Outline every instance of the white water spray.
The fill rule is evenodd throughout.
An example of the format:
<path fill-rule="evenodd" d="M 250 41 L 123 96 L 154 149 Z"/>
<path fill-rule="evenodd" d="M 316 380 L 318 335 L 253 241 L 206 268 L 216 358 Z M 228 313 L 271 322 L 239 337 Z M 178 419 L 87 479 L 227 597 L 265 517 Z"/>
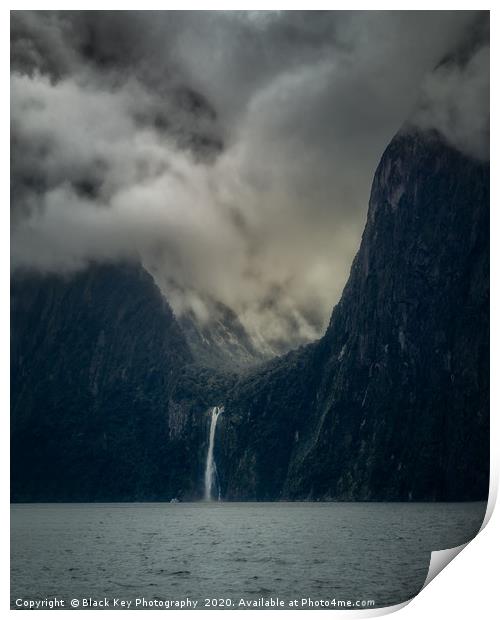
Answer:
<path fill-rule="evenodd" d="M 224 407 L 216 407 L 218 406 L 212 408 L 211 415 L 211 419 L 209 435 L 209 444 L 208 448 L 205 472 L 205 500 L 210 501 L 212 498 L 212 490 L 215 480 L 216 467 L 213 456 L 214 443 L 217 420 L 220 414 L 224 411 Z M 220 492 L 219 494 L 219 501 L 220 499 Z"/>

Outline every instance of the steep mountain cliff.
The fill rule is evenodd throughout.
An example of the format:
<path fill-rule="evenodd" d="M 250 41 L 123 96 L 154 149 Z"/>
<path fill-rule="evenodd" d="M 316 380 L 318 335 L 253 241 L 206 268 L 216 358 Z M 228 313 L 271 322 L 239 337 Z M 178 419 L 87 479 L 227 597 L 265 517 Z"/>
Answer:
<path fill-rule="evenodd" d="M 186 452 L 186 443 L 177 441 L 178 426 L 184 421 L 167 417 L 168 401 L 181 369 L 191 358 L 185 339 L 170 309 L 149 275 L 137 265 L 95 266 L 72 277 L 30 275 L 13 277 L 11 293 L 11 404 L 12 498 L 17 501 L 127 500 L 163 498 L 177 492 L 179 486 L 186 487 L 196 475 L 191 469 L 191 457 Z M 190 432 L 196 434 L 197 425 L 192 423 Z M 193 443 L 200 443 L 202 438 L 197 436 Z"/>
<path fill-rule="evenodd" d="M 488 497 L 489 330 L 489 167 L 460 154 L 432 135 L 403 134 L 396 137 L 386 151 L 375 175 L 366 229 L 345 290 L 317 352 L 316 365 L 323 368 L 317 388 L 316 421 L 297 454 L 283 492 L 293 494 L 350 498 L 421 499 L 463 500 Z"/>
<path fill-rule="evenodd" d="M 488 491 L 489 451 L 489 166 L 458 152 L 432 133 L 400 132 L 386 149 L 375 175 L 365 231 L 347 284 L 323 339 L 241 374 L 217 371 L 195 363 L 189 325 L 179 325 L 150 276 L 138 267 L 95 267 L 68 280 L 35 276 L 13 279 L 12 301 L 12 491 L 14 500 L 146 500 L 202 497 L 210 407 L 224 404 L 225 410 L 218 418 L 214 451 L 222 497 L 226 499 L 453 500 L 485 499 Z"/>
<path fill-rule="evenodd" d="M 317 343 L 270 364 L 259 373 L 239 383 L 227 399 L 225 415 L 220 418 L 220 443 L 215 447 L 226 497 L 269 498 L 324 498 L 362 500 L 458 500 L 486 498 L 488 493 L 489 327 L 489 167 L 454 150 L 435 135 L 401 131 L 389 145 L 376 171 L 363 239 L 342 297 L 334 310 L 325 336 Z"/>

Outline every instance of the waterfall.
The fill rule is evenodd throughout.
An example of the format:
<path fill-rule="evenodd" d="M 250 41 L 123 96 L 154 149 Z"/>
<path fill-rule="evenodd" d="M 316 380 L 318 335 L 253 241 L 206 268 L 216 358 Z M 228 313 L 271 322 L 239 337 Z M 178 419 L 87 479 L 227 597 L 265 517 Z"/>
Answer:
<path fill-rule="evenodd" d="M 216 467 L 213 456 L 214 443 L 217 420 L 220 414 L 224 411 L 224 407 L 216 407 L 218 406 L 212 408 L 211 415 L 211 420 L 209 434 L 209 444 L 207 454 L 205 473 L 205 500 L 210 501 L 212 498 L 212 489 L 215 479 Z M 220 490 L 219 492 L 219 501 L 220 499 Z"/>

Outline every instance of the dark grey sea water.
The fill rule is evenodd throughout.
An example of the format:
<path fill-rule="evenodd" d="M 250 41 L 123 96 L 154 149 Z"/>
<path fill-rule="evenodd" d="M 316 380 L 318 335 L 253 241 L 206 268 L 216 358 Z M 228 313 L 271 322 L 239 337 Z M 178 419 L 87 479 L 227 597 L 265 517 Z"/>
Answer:
<path fill-rule="evenodd" d="M 486 505 L 482 503 L 208 503 L 151 504 L 118 503 L 114 504 L 19 504 L 11 506 L 11 606 L 15 608 L 27 601 L 63 599 L 67 608 L 71 599 L 78 599 L 79 609 L 91 600 L 119 604 L 131 602 L 131 607 L 166 607 L 182 601 L 197 601 L 197 609 L 207 608 L 205 599 L 225 599 L 224 605 L 242 609 L 241 600 L 261 605 L 278 598 L 288 607 L 291 600 L 299 600 L 299 608 L 312 607 L 304 598 L 314 602 L 335 600 L 374 601 L 376 607 L 399 603 L 417 594 L 426 579 L 431 551 L 460 545 L 474 537 L 482 522 Z"/>

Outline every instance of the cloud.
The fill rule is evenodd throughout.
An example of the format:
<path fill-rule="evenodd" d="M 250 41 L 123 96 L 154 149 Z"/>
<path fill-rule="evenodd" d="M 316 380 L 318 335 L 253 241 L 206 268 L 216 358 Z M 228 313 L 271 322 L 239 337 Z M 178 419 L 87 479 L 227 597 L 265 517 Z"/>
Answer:
<path fill-rule="evenodd" d="M 455 49 L 478 16 L 468 12 L 212 12 L 61 12 L 14 12 L 12 19 L 12 268 L 46 271 L 78 271 L 94 260 L 109 261 L 138 255 L 154 275 L 178 315 L 189 308 L 203 321 L 216 300 L 234 309 L 259 345 L 279 351 L 319 336 L 342 289 L 364 225 L 372 175 L 384 147 L 416 105 L 423 80 L 449 51 Z M 429 102 L 418 123 L 439 128 L 459 148 L 468 148 L 479 124 L 469 86 L 484 85 L 483 57 L 478 49 L 475 60 L 424 83 Z M 440 113 L 460 91 L 460 118 L 445 130 Z"/>
<path fill-rule="evenodd" d="M 489 84 L 490 56 L 489 41 L 483 41 L 476 49 L 467 54 L 466 58 L 452 57 L 445 61 L 425 79 L 418 107 L 410 123 L 424 129 L 436 130 L 454 147 L 470 156 L 483 160 L 489 160 Z"/>

